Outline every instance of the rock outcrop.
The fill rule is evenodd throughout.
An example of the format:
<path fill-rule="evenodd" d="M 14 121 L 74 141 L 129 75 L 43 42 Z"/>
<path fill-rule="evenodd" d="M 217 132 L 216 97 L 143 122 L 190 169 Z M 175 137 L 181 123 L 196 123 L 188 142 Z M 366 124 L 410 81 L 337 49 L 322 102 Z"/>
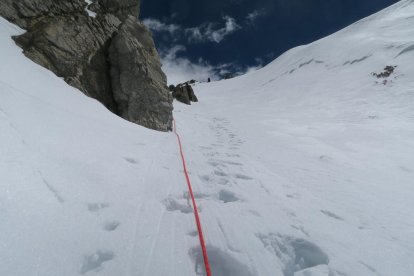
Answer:
<path fill-rule="evenodd" d="M 65 15 L 74 15 L 83 13 L 87 4 L 84 0 L 29 0 L 2 0 L 0 3 L 0 16 L 1 16 L 25 29 L 31 28 L 38 22 L 48 18 Z"/>
<path fill-rule="evenodd" d="M 161 63 L 150 33 L 145 26 L 138 21 L 140 0 L 97 0 L 89 4 L 82 0 L 1 0 L 0 5 L 0 15 L 28 31 L 22 35 L 14 38 L 17 44 L 22 47 L 26 56 L 41 65 L 52 71 L 71 85 L 79 89 L 87 95 L 96 99 L 102 103 L 113 112 L 128 120 L 156 130 L 167 131 L 171 129 L 172 123 L 172 98 L 167 88 L 166 78 L 161 69 Z M 90 16 L 86 9 L 96 12 L 96 16 Z"/>
<path fill-rule="evenodd" d="M 167 80 L 165 75 L 161 69 L 161 64 L 158 58 L 154 43 L 148 30 L 145 26 L 130 16 L 125 21 L 113 38 L 109 49 L 110 73 L 114 98 L 120 109 L 121 116 L 144 126 L 166 131 L 170 129 L 172 118 L 172 98 L 166 86 Z"/>
<path fill-rule="evenodd" d="M 198 100 L 191 85 L 190 86 L 191 81 L 185 83 L 179 84 L 176 86 L 171 85 L 169 88 L 172 93 L 173 98 L 174 98 L 179 101 L 186 104 L 191 105 L 191 102 L 198 102 Z"/>
<path fill-rule="evenodd" d="M 108 13 L 116 15 L 121 21 L 125 21 L 129 16 L 133 16 L 138 18 L 140 11 L 140 0 L 99 0 L 94 3 L 91 9 L 98 13 Z"/>

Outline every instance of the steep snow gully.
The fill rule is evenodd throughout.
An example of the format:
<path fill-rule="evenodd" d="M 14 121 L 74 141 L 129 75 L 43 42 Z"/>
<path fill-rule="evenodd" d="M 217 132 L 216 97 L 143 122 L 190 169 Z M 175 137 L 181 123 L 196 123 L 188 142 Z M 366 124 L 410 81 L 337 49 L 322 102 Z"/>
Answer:
<path fill-rule="evenodd" d="M 194 89 L 200 101 L 192 106 L 175 103 L 174 117 L 177 121 L 202 225 L 213 276 L 412 276 L 414 269 L 414 106 L 414 0 L 403 0 L 324 39 L 288 51 L 263 69 L 229 80 L 196 85 Z M 158 133 L 117 118 L 96 101 L 87 97 L 45 69 L 28 60 L 9 36 L 24 32 L 0 17 L 0 275 L 11 276 L 53 275 L 70 276 L 78 275 L 179 276 L 205 275 L 203 257 L 176 138 L 173 133 Z"/>
<path fill-rule="evenodd" d="M 191 200 L 197 228 L 197 233 L 200 241 L 200 245 L 203 257 L 203 261 L 205 270 L 207 276 L 211 276 L 211 270 L 209 262 L 207 250 L 206 248 L 204 236 L 201 223 L 197 206 L 190 179 L 188 174 L 187 167 L 184 154 L 180 136 L 177 131 L 176 122 L 177 121 L 173 120 L 173 131 L 175 135 L 176 135 L 182 161 L 184 174 L 185 176 L 188 187 L 188 196 Z"/>

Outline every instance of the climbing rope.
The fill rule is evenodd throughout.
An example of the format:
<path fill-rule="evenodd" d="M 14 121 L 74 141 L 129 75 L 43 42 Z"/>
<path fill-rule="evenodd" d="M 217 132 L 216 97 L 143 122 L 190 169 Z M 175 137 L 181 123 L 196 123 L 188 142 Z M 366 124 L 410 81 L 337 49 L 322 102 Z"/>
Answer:
<path fill-rule="evenodd" d="M 190 197 L 191 197 L 192 204 L 193 206 L 195 219 L 197 227 L 198 234 L 202 251 L 203 257 L 206 273 L 207 276 L 212 276 L 206 247 L 202 229 L 201 222 L 199 216 L 198 210 L 193 192 L 191 183 L 187 170 L 187 168 L 183 151 L 180 137 L 178 133 L 177 132 L 176 124 L 175 120 L 173 120 L 174 132 L 177 138 L 179 146 L 184 172 L 188 187 Z"/>

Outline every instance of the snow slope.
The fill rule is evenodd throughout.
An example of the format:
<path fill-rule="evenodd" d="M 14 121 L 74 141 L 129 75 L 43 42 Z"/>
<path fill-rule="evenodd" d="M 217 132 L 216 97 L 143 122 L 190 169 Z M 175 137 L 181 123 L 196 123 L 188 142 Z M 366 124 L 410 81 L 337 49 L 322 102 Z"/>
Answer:
<path fill-rule="evenodd" d="M 326 263 L 325 253 L 329 259 L 329 268 L 314 275 L 414 275 L 414 114 L 414 1 L 402 1 L 388 9 L 361 21 L 333 35 L 311 44 L 292 49 L 262 70 L 231 80 L 196 86 L 195 91 L 201 102 L 191 107 L 177 106 L 175 117 L 182 125 L 181 130 L 188 153 L 194 161 L 191 165 L 198 187 L 209 197 L 217 195 L 234 202 L 225 203 L 208 199 L 201 199 L 206 231 L 209 243 L 229 252 L 251 268 L 251 275 L 282 275 L 280 268 L 285 269 L 285 276 L 292 275 L 298 255 L 314 254 L 305 258 L 305 263 Z M 381 72 L 386 65 L 398 65 L 385 86 L 371 72 Z M 302 239 L 299 248 L 292 240 Z"/>
<path fill-rule="evenodd" d="M 192 275 L 193 267 L 186 248 L 196 244 L 192 237 L 178 236 L 170 230 L 173 226 L 193 229 L 193 221 L 189 218 L 184 220 L 167 211 L 162 201 L 177 189 L 184 190 L 183 179 L 177 146 L 173 135 L 148 130 L 120 119 L 109 112 L 99 103 L 85 96 L 45 69 L 27 60 L 9 36 L 23 32 L 0 18 L 0 142 L 0 219 L 0 276 L 57 275 L 170 275 Z M 169 258 L 156 259 L 160 253 L 165 254 Z M 173 257 L 182 263 L 176 263 Z"/>
<path fill-rule="evenodd" d="M 406 0 L 322 40 L 289 51 L 263 69 L 235 79 L 194 86 L 200 102 L 189 107 L 176 103 L 175 115 L 198 202 L 214 275 L 348 276 L 387 275 L 412 276 L 414 269 L 414 100 L 414 29 L 414 1 Z M 134 125 L 114 116 L 98 103 L 68 86 L 56 76 L 25 58 L 9 37 L 22 31 L 0 18 L 0 144 L 0 275 L 15 276 L 26 275 L 161 275 L 202 275 L 202 262 L 176 141 L 173 133 L 159 133 Z M 381 72 L 386 65 L 398 66 L 385 85 L 370 73 Z"/>

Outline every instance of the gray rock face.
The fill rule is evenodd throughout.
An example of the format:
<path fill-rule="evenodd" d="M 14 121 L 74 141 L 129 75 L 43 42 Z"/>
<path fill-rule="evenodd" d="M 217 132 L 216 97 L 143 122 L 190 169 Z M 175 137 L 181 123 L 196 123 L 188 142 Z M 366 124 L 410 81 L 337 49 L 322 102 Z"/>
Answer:
<path fill-rule="evenodd" d="M 53 17 L 61 15 L 79 14 L 83 13 L 87 4 L 82 0 L 17 0 L 1 0 L 0 5 L 0 14 L 1 16 L 25 29 L 32 27 L 36 23 L 41 20 L 49 17 Z"/>
<path fill-rule="evenodd" d="M 161 64 L 156 51 L 154 43 L 148 30 L 145 26 L 137 21 L 134 17 L 130 16 L 126 20 L 113 38 L 109 51 L 109 58 L 111 66 L 110 76 L 111 76 L 114 98 L 121 111 L 121 116 L 146 127 L 159 129 L 164 131 L 171 130 L 172 126 L 172 98 L 166 86 L 166 76 L 161 70 Z"/>
<path fill-rule="evenodd" d="M 191 105 L 191 102 L 198 102 L 198 100 L 191 85 L 190 86 L 190 82 L 186 82 L 186 83 L 179 84 L 176 86 L 171 86 L 170 89 L 172 92 L 172 96 L 179 101 L 186 104 Z"/>
<path fill-rule="evenodd" d="M 98 3 L 101 7 L 104 13 L 109 13 L 116 15 L 121 21 L 127 20 L 128 16 L 133 16 L 137 18 L 139 17 L 140 9 L 140 0 L 99 0 Z"/>
<path fill-rule="evenodd" d="M 166 78 L 161 69 L 161 64 L 150 33 L 137 19 L 139 12 L 140 0 L 97 0 L 89 8 L 97 12 L 97 17 L 90 17 L 85 9 L 87 5 L 84 0 L 0 0 L 0 15 L 23 28 L 27 29 L 27 33 L 14 38 L 17 44 L 23 48 L 25 55 L 37 63 L 49 69 L 62 78 L 71 85 L 79 89 L 87 95 L 100 101 L 110 110 L 128 120 L 156 130 L 166 131 L 171 129 L 172 111 L 172 99 L 166 88 Z"/>
<path fill-rule="evenodd" d="M 66 82 L 82 91 L 87 95 L 100 101 L 109 109 L 113 112 L 117 113 L 117 107 L 113 99 L 109 77 L 109 66 L 106 60 L 106 50 L 109 46 L 111 37 L 121 23 L 117 18 L 109 14 L 102 16 L 100 21 L 94 20 L 88 16 L 83 16 L 53 17 L 39 21 L 34 28 L 29 29 L 26 33 L 15 38 L 16 43 L 24 49 L 24 54 L 37 63 L 56 73 L 59 76 L 64 78 Z"/>

